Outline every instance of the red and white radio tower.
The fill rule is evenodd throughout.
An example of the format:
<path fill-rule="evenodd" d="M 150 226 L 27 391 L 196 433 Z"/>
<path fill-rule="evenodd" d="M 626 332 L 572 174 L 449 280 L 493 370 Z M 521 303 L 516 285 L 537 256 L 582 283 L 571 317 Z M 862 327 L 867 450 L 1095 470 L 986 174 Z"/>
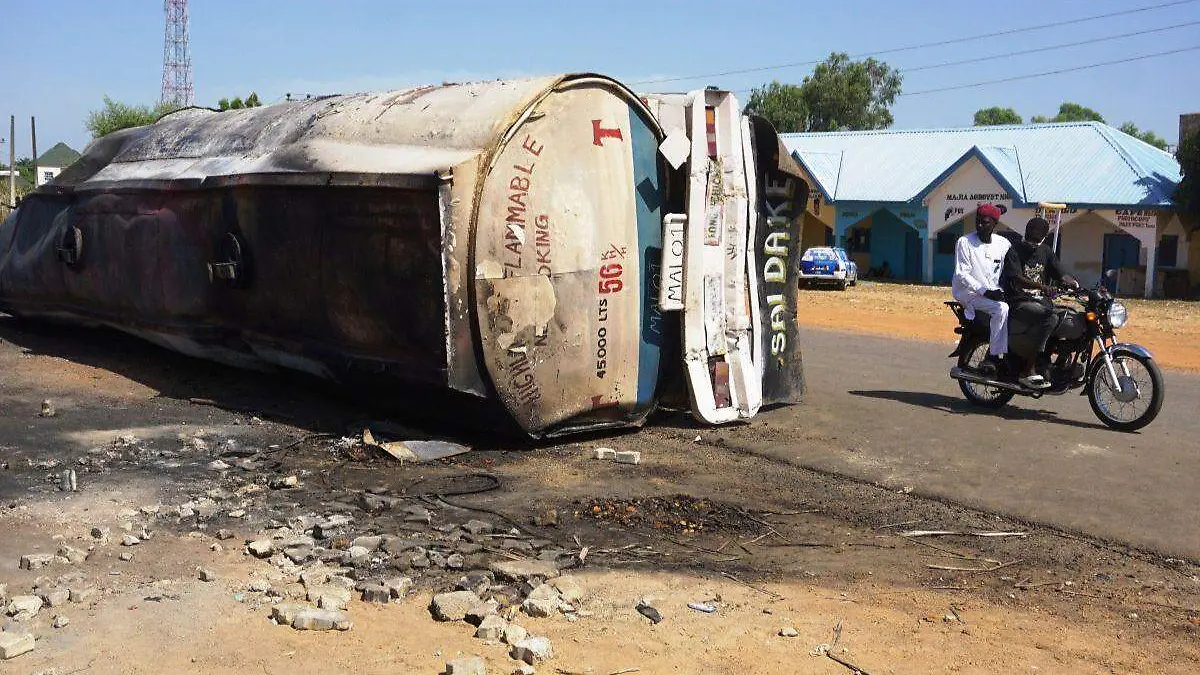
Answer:
<path fill-rule="evenodd" d="M 164 53 L 160 102 L 180 107 L 193 105 L 193 90 L 191 64 L 188 34 L 188 0 L 163 0 L 166 19 L 164 42 Z"/>

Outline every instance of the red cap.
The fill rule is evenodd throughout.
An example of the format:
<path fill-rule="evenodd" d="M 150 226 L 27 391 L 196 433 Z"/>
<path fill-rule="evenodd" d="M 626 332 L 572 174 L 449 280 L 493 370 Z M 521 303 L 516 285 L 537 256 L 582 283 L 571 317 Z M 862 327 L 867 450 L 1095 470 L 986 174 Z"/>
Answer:
<path fill-rule="evenodd" d="M 1001 211 L 996 205 L 989 203 L 978 205 L 976 212 L 977 217 L 989 216 L 999 222 L 1001 215 Z"/>

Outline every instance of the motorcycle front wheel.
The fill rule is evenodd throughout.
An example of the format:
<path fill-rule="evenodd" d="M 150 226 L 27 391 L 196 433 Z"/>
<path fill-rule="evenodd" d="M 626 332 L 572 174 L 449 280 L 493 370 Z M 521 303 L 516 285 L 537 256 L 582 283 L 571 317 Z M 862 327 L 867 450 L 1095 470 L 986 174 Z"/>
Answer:
<path fill-rule="evenodd" d="M 1149 424 L 1156 418 L 1162 407 L 1164 396 L 1163 374 L 1152 359 L 1126 352 L 1119 352 L 1112 358 L 1118 381 L 1114 383 L 1107 367 L 1102 362 L 1093 370 L 1089 384 L 1089 400 L 1094 413 L 1106 426 L 1121 431 L 1135 431 Z"/>
<path fill-rule="evenodd" d="M 958 379 L 958 384 L 962 392 L 969 402 L 975 405 L 991 409 L 999 409 L 1008 403 L 1014 396 L 1012 392 L 997 388 Z M 978 342 L 965 348 L 959 358 L 959 367 L 964 370 L 976 371 L 989 352 L 988 342 Z"/>

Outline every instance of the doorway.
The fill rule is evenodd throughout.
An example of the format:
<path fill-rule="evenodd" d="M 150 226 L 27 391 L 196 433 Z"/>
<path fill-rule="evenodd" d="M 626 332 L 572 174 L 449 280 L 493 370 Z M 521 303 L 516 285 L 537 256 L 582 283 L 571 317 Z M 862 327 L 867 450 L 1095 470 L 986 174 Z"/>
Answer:
<path fill-rule="evenodd" d="M 1103 240 L 1102 275 L 1109 269 L 1119 269 L 1125 267 L 1138 267 L 1140 260 L 1141 242 L 1136 238 L 1126 233 L 1106 233 Z M 1103 282 L 1110 292 L 1115 292 L 1117 279 L 1105 277 Z"/>

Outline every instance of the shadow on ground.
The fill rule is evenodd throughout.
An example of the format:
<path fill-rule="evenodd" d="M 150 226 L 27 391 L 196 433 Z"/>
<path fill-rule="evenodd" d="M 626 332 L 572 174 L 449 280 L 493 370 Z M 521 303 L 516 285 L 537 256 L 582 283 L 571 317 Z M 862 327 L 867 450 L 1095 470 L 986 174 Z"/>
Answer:
<path fill-rule="evenodd" d="M 1036 410 L 1017 407 L 1010 405 L 997 411 L 990 411 L 973 405 L 964 399 L 931 392 L 921 392 L 882 390 L 853 390 L 848 392 L 852 395 L 894 401 L 914 406 L 933 409 L 956 414 L 965 414 L 984 415 L 993 414 L 1004 419 L 1045 422 L 1078 428 L 1097 429 L 1107 429 L 1101 424 L 1060 418 L 1057 413 L 1047 410 Z"/>

